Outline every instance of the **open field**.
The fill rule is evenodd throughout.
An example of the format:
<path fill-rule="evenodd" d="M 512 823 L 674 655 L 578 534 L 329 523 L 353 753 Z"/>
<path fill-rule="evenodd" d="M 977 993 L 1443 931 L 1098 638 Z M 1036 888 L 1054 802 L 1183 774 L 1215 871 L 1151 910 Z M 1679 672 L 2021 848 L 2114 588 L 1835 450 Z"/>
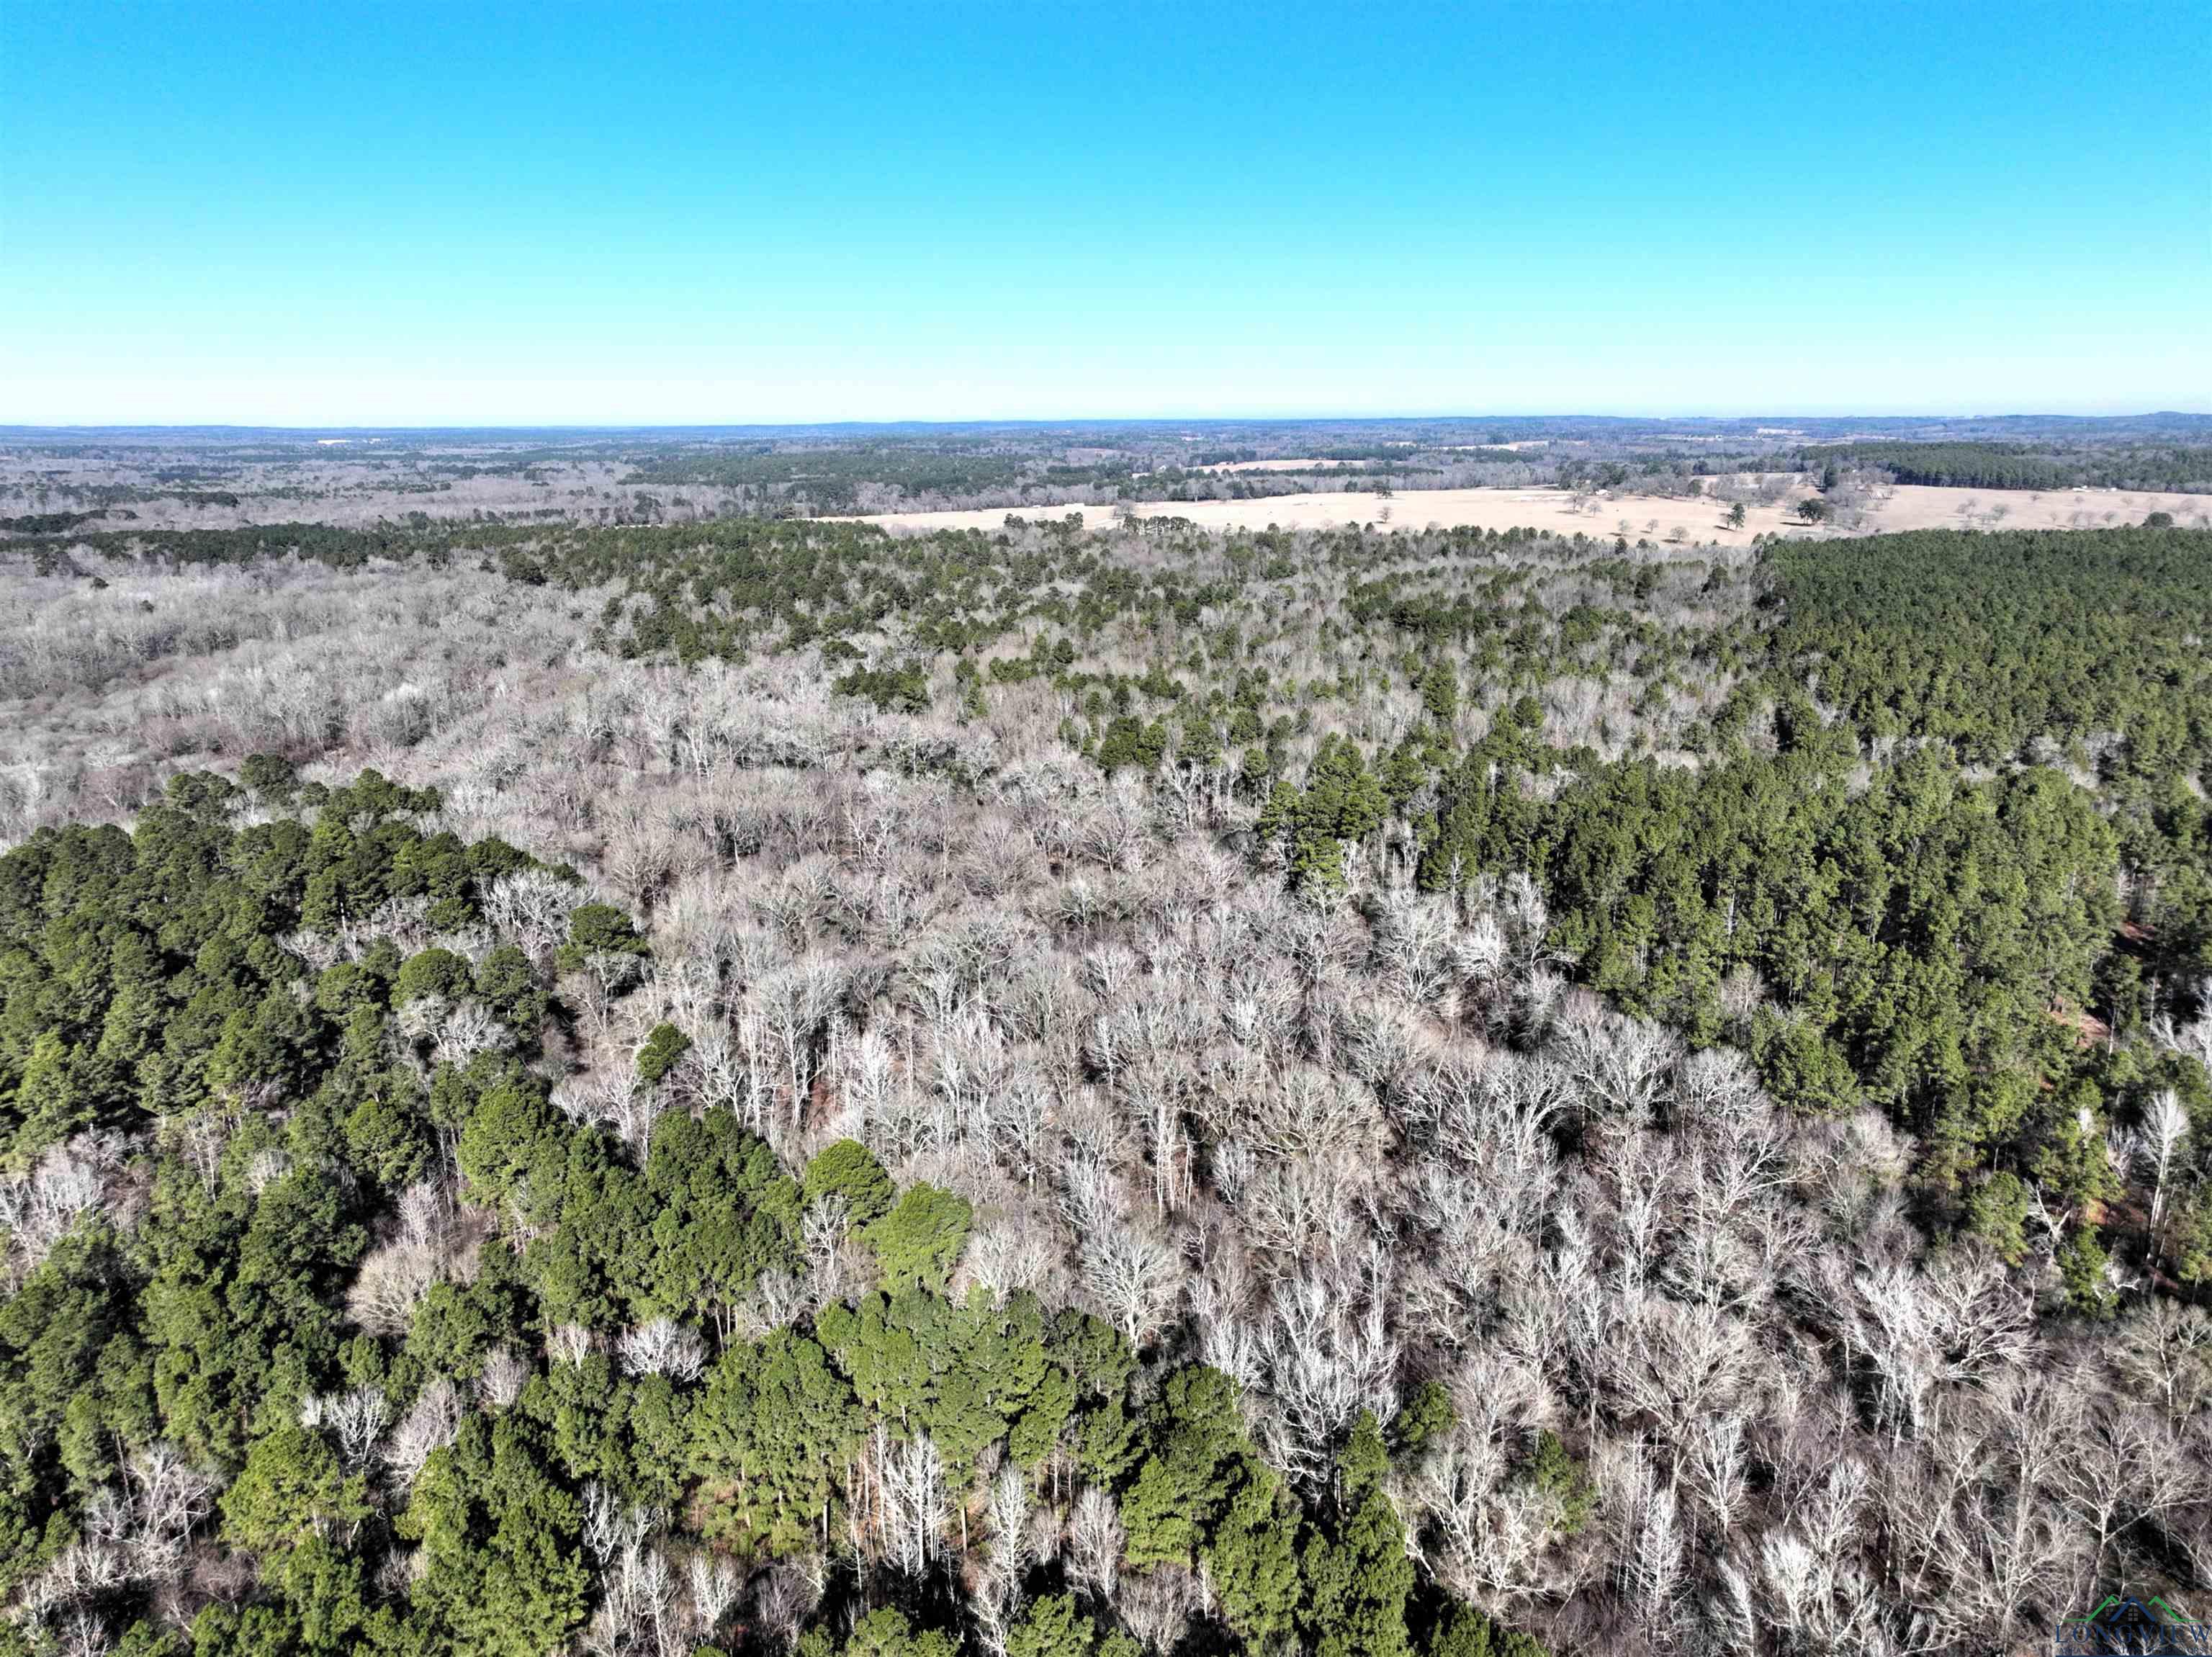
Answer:
<path fill-rule="evenodd" d="M 1724 505 L 1710 497 L 1673 498 L 1632 494 L 1599 494 L 1578 512 L 1573 496 L 1554 489 L 1473 489 L 1402 491 L 1389 501 L 1365 492 L 1306 493 L 1236 501 L 1137 503 L 1131 509 L 1139 517 L 1181 517 L 1207 529 L 1317 528 L 1362 523 L 1382 527 L 1502 529 L 1517 527 L 1597 535 L 1626 532 L 1633 539 L 1683 538 L 1741 544 L 1768 533 L 1816 533 L 1798 522 L 1793 504 L 1810 491 L 1793 480 L 1785 502 L 1768 506 L 1747 502 L 1744 527 L 1733 531 L 1723 521 Z M 2012 528 L 2086 527 L 2141 521 L 2152 511 L 2170 511 L 2178 523 L 2193 525 L 2212 515 L 2212 496 L 2139 491 L 2086 490 L 2039 494 L 1922 486 L 1895 486 L 1868 508 L 1849 533 L 1881 533 L 1932 527 L 2002 527 Z M 899 531 L 1000 527 L 1009 514 L 1006 508 L 878 514 L 858 520 Z M 1108 525 L 1115 508 L 1095 506 L 1031 509 L 1027 515 L 1042 519 L 1080 512 L 1088 528 Z"/>
<path fill-rule="evenodd" d="M 1195 472 L 1209 473 L 1244 473 L 1291 472 L 1336 469 L 1355 463 L 1337 459 L 1288 457 L 1218 463 L 1192 468 Z"/>
<path fill-rule="evenodd" d="M 2017 528 L 2088 527 L 2140 522 L 2151 512 L 2167 511 L 2180 526 L 2204 527 L 2212 517 L 2212 496 L 2099 489 L 2036 492 L 1922 485 L 1894 485 L 1872 515 L 1871 530 L 1891 532 L 1971 526 Z"/>
<path fill-rule="evenodd" d="M 1625 519 L 1632 537 L 1666 538 L 1680 529 L 1687 539 L 1741 541 L 1787 527 L 1784 508 L 1750 506 L 1742 532 L 1728 530 L 1714 502 L 1709 499 L 1671 500 L 1638 496 L 1597 501 L 1601 510 L 1577 512 L 1572 496 L 1552 489 L 1463 489 L 1403 492 L 1389 500 L 1356 491 L 1293 494 L 1246 500 L 1134 503 L 1130 509 L 1139 517 L 1180 517 L 1206 529 L 1323 528 L 1357 523 L 1402 527 L 1538 527 L 1565 533 L 1615 533 Z M 1008 515 L 1004 508 L 877 515 L 863 520 L 896 531 L 1000 527 Z M 1108 527 L 1115 509 L 1103 505 L 1031 509 L 1034 518 L 1056 518 L 1080 511 L 1089 529 Z"/>

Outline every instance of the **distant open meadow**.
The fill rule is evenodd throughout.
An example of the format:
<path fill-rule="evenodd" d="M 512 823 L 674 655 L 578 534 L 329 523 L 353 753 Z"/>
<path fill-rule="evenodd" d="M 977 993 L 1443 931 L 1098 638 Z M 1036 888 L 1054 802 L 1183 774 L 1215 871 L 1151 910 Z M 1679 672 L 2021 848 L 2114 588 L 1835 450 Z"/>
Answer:
<path fill-rule="evenodd" d="M 1312 528 L 1362 523 L 1376 527 L 1503 529 L 1518 527 L 1686 542 L 1747 543 L 1760 536 L 1886 533 L 1939 527 L 2081 528 L 2139 521 L 2156 511 L 2197 527 L 2212 527 L 2212 496 L 2090 489 L 2021 495 L 1954 487 L 1880 484 L 1847 514 L 1808 525 L 1796 508 L 1816 493 L 1793 473 L 1716 479 L 1710 493 L 1686 498 L 1608 489 L 1582 497 L 1552 489 L 1447 489 L 1287 495 L 1232 501 L 1135 501 L 1124 505 L 1075 507 L 1086 527 L 1103 527 L 1119 512 L 1139 517 L 1179 517 L 1209 529 Z M 1000 527 L 1007 515 L 1000 508 L 872 514 L 857 520 L 901 532 Z M 1740 499 L 1747 508 L 1741 523 L 1730 520 L 1728 509 Z"/>

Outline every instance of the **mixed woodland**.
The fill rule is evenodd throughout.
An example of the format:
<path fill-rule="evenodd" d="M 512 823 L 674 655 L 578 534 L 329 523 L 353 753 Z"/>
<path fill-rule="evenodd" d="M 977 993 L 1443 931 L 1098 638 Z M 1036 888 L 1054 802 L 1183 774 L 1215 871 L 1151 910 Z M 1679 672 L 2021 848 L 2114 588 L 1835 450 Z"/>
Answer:
<path fill-rule="evenodd" d="M 2212 1580 L 2212 533 L 2161 526 L 1701 546 L 1511 530 L 1208 533 L 1168 517 L 1098 530 L 1046 513 L 925 537 L 833 521 L 303 523 L 188 530 L 71 527 L 0 545 L 0 1653 L 614 1653 L 840 1657 L 1539 1657 L 1553 1654 L 1975 1654 L 2036 1648 L 2111 1591 L 2190 1597 Z"/>

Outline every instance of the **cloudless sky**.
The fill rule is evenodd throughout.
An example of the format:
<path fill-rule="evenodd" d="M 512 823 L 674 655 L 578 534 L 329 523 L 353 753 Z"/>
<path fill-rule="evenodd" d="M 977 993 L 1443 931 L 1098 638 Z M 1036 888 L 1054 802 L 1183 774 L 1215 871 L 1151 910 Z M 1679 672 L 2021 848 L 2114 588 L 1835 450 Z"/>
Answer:
<path fill-rule="evenodd" d="M 676 423 L 1355 413 L 2105 411 L 2212 408 L 2212 0 L 1849 3 L 1335 5 L 646 3 L 0 0 L 0 422 L 343 424 Z"/>

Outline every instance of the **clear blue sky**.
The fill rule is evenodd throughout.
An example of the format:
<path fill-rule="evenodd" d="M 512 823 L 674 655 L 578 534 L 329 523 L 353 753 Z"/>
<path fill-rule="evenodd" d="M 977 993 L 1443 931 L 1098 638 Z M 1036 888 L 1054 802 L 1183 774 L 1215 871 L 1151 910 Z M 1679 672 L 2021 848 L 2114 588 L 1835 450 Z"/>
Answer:
<path fill-rule="evenodd" d="M 566 423 L 1295 413 L 2103 411 L 2212 408 L 2212 3 L 1504 5 L 799 4 L 448 4 L 0 0 L 0 423 Z"/>

